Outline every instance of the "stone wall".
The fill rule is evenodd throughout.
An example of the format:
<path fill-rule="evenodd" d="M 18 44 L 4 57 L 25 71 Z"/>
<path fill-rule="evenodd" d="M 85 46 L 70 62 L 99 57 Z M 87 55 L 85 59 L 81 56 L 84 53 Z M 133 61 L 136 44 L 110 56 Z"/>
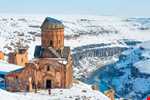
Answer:
<path fill-rule="evenodd" d="M 71 86 L 72 82 L 72 70 L 71 63 L 68 63 L 66 67 L 65 65 L 58 63 L 58 61 L 57 60 L 47 59 L 38 59 L 40 60 L 36 60 L 36 62 L 32 63 L 28 63 L 24 69 L 20 72 L 13 72 L 7 75 L 6 78 L 6 86 L 7 90 L 14 91 L 33 91 L 31 90 L 37 88 L 39 89 L 56 88 L 67 88 Z M 52 83 L 48 83 L 52 86 L 48 87 L 47 83 L 48 81 Z M 13 87 L 12 84 L 15 84 Z"/>
<path fill-rule="evenodd" d="M 14 64 L 22 66 L 25 66 L 26 63 L 28 63 L 28 52 L 26 51 L 23 53 L 16 52 L 10 53 L 9 54 L 8 62 Z"/>
<path fill-rule="evenodd" d="M 42 44 L 41 42 L 43 48 L 44 46 L 46 48 L 50 46 L 56 49 L 61 48 L 65 47 L 64 46 L 64 29 L 63 28 L 61 29 L 52 29 L 50 30 L 42 29 L 42 34 L 41 38 L 42 36 L 42 42 L 41 40 Z"/>

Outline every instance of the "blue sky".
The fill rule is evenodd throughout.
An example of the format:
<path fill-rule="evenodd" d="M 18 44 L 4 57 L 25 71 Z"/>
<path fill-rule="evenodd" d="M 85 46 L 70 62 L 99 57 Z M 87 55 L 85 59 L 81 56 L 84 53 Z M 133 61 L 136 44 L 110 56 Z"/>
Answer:
<path fill-rule="evenodd" d="M 93 15 L 104 15 L 123 16 L 150 16 L 150 0 L 0 0 L 0 13 L 5 13 L 24 14 L 76 14 L 80 15 L 78 14 L 86 15 L 84 14 Z"/>

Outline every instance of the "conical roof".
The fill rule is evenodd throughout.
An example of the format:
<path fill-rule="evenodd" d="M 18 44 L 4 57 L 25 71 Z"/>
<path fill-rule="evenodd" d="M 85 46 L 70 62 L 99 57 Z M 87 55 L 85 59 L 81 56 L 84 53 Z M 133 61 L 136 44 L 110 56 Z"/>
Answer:
<path fill-rule="evenodd" d="M 56 19 L 50 17 L 46 17 L 46 18 L 41 26 L 42 29 L 53 29 L 60 28 L 64 28 L 64 26 L 62 22 Z"/>

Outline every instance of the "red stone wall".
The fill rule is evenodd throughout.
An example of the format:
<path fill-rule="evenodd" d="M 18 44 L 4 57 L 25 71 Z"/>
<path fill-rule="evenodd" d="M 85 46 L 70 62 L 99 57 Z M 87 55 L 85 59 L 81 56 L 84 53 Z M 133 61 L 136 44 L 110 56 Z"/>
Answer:
<path fill-rule="evenodd" d="M 66 72 L 65 73 L 66 77 L 65 82 L 65 87 L 68 88 L 72 86 L 73 78 L 73 74 L 72 76 L 73 71 L 72 66 L 72 60 L 70 59 L 66 66 Z"/>
<path fill-rule="evenodd" d="M 28 53 L 26 52 L 22 54 L 20 54 L 16 52 L 12 53 L 9 53 L 9 55 L 8 62 L 14 64 L 22 66 L 25 66 L 26 63 L 28 63 Z"/>
<path fill-rule="evenodd" d="M 20 74 L 14 73 L 15 75 L 17 74 L 17 75 L 19 82 L 17 85 L 13 86 L 12 85 L 12 84 L 16 84 L 17 82 L 16 77 L 13 77 L 12 78 L 11 73 L 6 76 L 7 90 L 13 91 L 17 90 L 15 91 L 21 90 L 19 91 L 24 91 L 31 88 L 28 86 L 32 86 L 34 90 L 35 86 L 35 83 L 38 89 L 46 89 L 46 80 L 51 80 L 52 84 L 51 83 L 51 88 L 65 88 L 65 68 L 64 70 L 65 66 L 63 64 L 59 64 L 57 60 L 45 59 L 41 59 L 36 61 L 36 65 L 32 63 L 28 63 L 23 71 L 19 73 Z M 31 82 L 29 82 L 29 78 L 31 78 Z M 47 67 L 49 67 L 49 70 L 47 70 Z M 14 86 L 18 86 L 17 88 Z M 32 85 L 33 83 L 34 85 L 34 86 Z"/>
<path fill-rule="evenodd" d="M 42 36 L 42 41 L 41 42 L 43 43 L 41 43 L 43 47 L 47 48 L 48 47 L 50 46 L 56 49 L 63 48 L 64 46 L 64 29 L 53 29 L 49 30 L 44 29 L 42 30 L 42 34 L 41 38 Z"/>

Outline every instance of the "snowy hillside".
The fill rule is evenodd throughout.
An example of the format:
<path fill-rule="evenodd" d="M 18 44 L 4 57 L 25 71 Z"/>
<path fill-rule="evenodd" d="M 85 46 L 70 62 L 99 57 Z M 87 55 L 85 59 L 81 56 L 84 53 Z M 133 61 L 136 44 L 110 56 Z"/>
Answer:
<path fill-rule="evenodd" d="M 105 85 L 105 88 L 114 88 L 118 97 L 122 97 L 133 100 L 145 100 L 145 99 L 150 93 L 150 61 L 149 63 L 150 57 L 150 51 L 149 47 L 150 45 L 150 41 L 146 42 L 145 42 L 139 45 L 133 49 L 130 49 L 124 52 L 120 55 L 119 59 L 116 63 L 107 65 L 93 73 L 93 74 L 87 81 L 87 83 L 95 83 L 95 82 L 102 85 Z M 102 89 L 103 90 L 102 86 L 99 87 Z"/>
<path fill-rule="evenodd" d="M 142 60 L 134 64 L 134 65 L 141 73 L 150 74 L 150 40 L 149 42 L 145 42 L 140 45 L 140 47 L 142 50 L 142 56 L 141 54 Z"/>

